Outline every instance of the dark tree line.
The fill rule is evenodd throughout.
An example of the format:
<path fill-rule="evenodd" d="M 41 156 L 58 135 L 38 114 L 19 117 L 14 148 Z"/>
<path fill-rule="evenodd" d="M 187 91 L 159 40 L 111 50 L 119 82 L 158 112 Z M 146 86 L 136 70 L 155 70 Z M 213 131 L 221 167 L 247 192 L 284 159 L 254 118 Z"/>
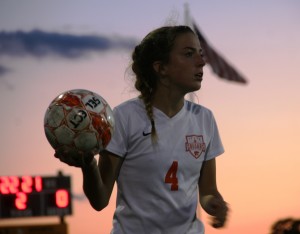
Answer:
<path fill-rule="evenodd" d="M 300 234 L 300 219 L 286 218 L 284 219 L 279 220 L 272 225 L 271 232 L 270 234 Z"/>

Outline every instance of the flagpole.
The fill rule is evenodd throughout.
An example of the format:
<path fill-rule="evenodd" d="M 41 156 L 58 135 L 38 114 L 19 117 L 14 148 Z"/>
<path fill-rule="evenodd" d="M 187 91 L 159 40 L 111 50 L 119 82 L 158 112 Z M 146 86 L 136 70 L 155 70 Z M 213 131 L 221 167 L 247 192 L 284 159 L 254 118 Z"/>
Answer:
<path fill-rule="evenodd" d="M 189 6 L 187 2 L 185 3 L 184 4 L 184 25 L 191 27 L 191 29 L 193 29 L 190 15 L 189 10 Z M 189 93 L 187 96 L 189 97 L 187 97 L 189 101 L 190 100 L 192 102 L 194 102 L 194 98 L 195 94 L 192 92 L 193 93 Z"/>
<path fill-rule="evenodd" d="M 188 26 L 191 26 L 190 18 L 189 7 L 188 3 L 185 3 L 184 6 L 184 24 Z"/>

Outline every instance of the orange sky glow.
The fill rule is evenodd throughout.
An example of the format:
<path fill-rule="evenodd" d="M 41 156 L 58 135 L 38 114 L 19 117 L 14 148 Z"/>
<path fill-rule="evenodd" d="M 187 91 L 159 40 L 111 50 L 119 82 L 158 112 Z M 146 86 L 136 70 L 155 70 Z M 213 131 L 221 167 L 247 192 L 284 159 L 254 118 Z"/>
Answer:
<path fill-rule="evenodd" d="M 300 218 L 300 191 L 299 180 L 300 150 L 299 146 L 300 132 L 300 70 L 299 66 L 300 56 L 299 3 L 295 1 L 262 1 L 257 0 L 242 4 L 231 0 L 225 3 L 214 0 L 209 3 L 202 1 L 190 1 L 189 5 L 191 13 L 211 44 L 250 81 L 246 86 L 221 80 L 214 75 L 209 66 L 205 67 L 204 79 L 201 90 L 195 94 L 194 101 L 211 109 L 215 116 L 226 152 L 217 159 L 217 176 L 219 189 L 230 206 L 229 224 L 223 229 L 217 230 L 209 226 L 209 217 L 200 208 L 198 213 L 204 222 L 207 234 L 268 234 L 272 224 L 277 220 L 289 217 Z M 63 164 L 53 157 L 53 150 L 45 138 L 43 127 L 43 120 L 46 109 L 52 99 L 60 93 L 69 89 L 80 88 L 92 90 L 104 97 L 112 108 L 127 99 L 138 95 L 133 90 L 132 82 L 125 71 L 130 61 L 130 51 L 118 50 L 99 54 L 94 54 L 74 60 L 70 60 L 53 56 L 44 58 L 0 56 L 0 64 L 9 67 L 11 71 L 0 77 L 0 107 L 1 111 L 0 132 L 0 175 L 55 175 L 60 170 L 72 177 L 72 193 L 82 196 L 82 180 L 80 170 Z M 183 7 L 184 1 L 175 1 L 171 3 L 162 3 L 162 9 L 156 10 L 161 2 L 157 0 L 143 4 L 134 1 L 120 11 L 109 3 L 104 5 L 92 0 L 90 6 L 78 1 L 68 7 L 68 13 L 56 0 L 43 6 L 34 0 L 29 0 L 31 5 L 12 0 L 0 2 L 0 31 L 39 28 L 48 31 L 65 31 L 77 34 L 100 33 L 98 34 L 119 35 L 140 39 L 149 31 L 164 24 L 168 18 L 182 22 Z M 109 206 L 100 212 L 93 211 L 86 199 L 73 201 L 73 215 L 66 217 L 70 234 L 106 234 L 110 232 L 115 204 L 116 190 L 114 190 Z M 8 224 L 57 222 L 58 218 L 19 219 L 15 220 L 0 219 L 0 226 Z M 20 4 L 24 4 L 23 12 L 20 16 Z M 145 12 L 151 11 L 152 15 L 145 16 Z M 78 11 L 85 13 L 78 18 Z M 42 14 L 47 14 L 47 19 L 43 19 Z M 36 11 L 30 11 L 34 4 Z M 152 16 L 157 10 L 156 17 Z"/>

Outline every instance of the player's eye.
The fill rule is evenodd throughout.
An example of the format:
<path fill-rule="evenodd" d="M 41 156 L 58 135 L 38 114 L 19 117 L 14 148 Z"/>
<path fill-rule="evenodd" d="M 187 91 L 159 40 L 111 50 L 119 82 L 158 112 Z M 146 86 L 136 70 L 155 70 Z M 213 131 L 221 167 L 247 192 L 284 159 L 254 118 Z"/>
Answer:
<path fill-rule="evenodd" d="M 191 51 L 187 52 L 185 54 L 186 57 L 192 57 L 193 56 L 193 52 Z"/>

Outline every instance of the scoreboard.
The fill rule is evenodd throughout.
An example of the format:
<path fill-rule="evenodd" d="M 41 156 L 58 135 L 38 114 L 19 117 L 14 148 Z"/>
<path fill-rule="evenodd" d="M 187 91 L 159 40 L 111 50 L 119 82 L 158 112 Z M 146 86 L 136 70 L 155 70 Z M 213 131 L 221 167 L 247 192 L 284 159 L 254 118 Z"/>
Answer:
<path fill-rule="evenodd" d="M 37 217 L 40 216 L 63 216 L 72 214 L 71 180 L 69 176 L 64 176 L 59 174 L 58 176 L 32 176 L 28 175 L 20 176 L 0 176 L 0 219 L 5 218 Z"/>

